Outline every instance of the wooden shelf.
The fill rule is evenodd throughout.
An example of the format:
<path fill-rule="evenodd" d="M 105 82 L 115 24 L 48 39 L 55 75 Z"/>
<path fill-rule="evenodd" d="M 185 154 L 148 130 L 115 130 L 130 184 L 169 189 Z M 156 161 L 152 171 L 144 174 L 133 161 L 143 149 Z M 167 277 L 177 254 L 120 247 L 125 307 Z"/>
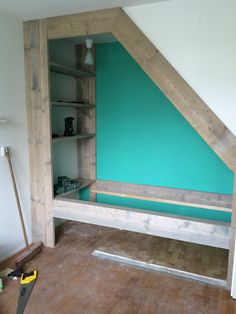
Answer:
<path fill-rule="evenodd" d="M 95 180 L 84 178 L 75 178 L 77 179 L 73 179 L 73 181 L 80 182 L 80 187 L 71 191 L 66 192 L 62 194 L 58 195 L 55 196 L 56 199 L 61 198 L 71 198 L 73 199 L 74 192 L 75 193 L 95 183 L 97 181 Z"/>
<path fill-rule="evenodd" d="M 227 212 L 232 212 L 232 195 L 197 191 L 156 186 L 146 185 L 133 184 L 121 182 L 108 181 L 102 180 L 97 180 L 95 186 L 92 191 L 93 193 L 107 195 L 136 199 L 151 201 L 163 203 L 186 206 L 198 208 L 202 208 L 212 210 L 217 210 Z"/>
<path fill-rule="evenodd" d="M 51 105 L 53 106 L 64 107 L 72 107 L 80 109 L 90 109 L 95 107 L 95 105 L 93 104 L 82 103 L 76 102 L 72 102 L 56 101 L 51 101 Z"/>
<path fill-rule="evenodd" d="M 90 138 L 95 136 L 95 134 L 74 134 L 76 135 L 68 136 L 59 136 L 52 139 L 53 144 L 54 143 L 62 141 L 78 140 L 83 139 Z"/>
<path fill-rule="evenodd" d="M 74 77 L 91 77 L 95 76 L 95 74 L 91 72 L 86 71 L 77 69 L 73 69 L 56 63 L 54 62 L 50 62 L 50 71 L 57 73 L 63 74 Z"/>

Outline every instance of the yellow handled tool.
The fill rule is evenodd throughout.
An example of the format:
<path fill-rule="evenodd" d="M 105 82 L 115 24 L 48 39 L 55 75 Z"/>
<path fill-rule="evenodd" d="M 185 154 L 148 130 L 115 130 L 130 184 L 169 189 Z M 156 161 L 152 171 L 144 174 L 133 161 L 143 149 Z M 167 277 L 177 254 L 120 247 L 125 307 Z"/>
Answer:
<path fill-rule="evenodd" d="M 21 284 L 17 310 L 17 314 L 23 314 L 28 301 L 32 291 L 37 278 L 37 271 L 35 270 L 29 273 L 24 273 L 22 274 L 20 284 Z"/>

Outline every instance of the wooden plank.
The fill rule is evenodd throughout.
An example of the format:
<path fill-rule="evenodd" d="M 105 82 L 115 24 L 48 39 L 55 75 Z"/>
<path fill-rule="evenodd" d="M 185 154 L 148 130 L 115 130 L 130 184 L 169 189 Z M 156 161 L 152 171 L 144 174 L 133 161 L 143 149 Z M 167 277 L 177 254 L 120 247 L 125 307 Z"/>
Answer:
<path fill-rule="evenodd" d="M 30 167 L 31 189 L 32 223 L 32 233 L 33 239 L 42 241 L 49 246 L 54 246 L 54 226 L 52 214 L 52 180 L 51 157 L 50 112 L 48 79 L 47 30 L 46 20 L 37 20 L 24 23 L 25 64 L 26 82 L 27 112 L 28 126 L 29 148 Z"/>
<path fill-rule="evenodd" d="M 71 136 L 59 136 L 52 139 L 52 142 L 55 143 L 63 141 L 80 140 L 84 139 L 88 139 L 95 136 L 95 134 L 75 134 Z"/>
<path fill-rule="evenodd" d="M 55 17 L 48 18 L 48 38 L 51 39 L 71 37 L 96 34 L 109 33 L 111 32 L 112 26 L 116 17 L 118 9 L 114 8 L 116 9 L 111 9 L 96 11 L 87 12 L 70 15 Z"/>
<path fill-rule="evenodd" d="M 120 42 L 159 88 L 160 88 L 165 95 L 206 142 L 213 150 L 225 163 L 234 172 L 236 168 L 236 138 L 233 134 L 214 113 L 178 73 L 165 58 L 155 47 L 123 11 L 120 9 L 112 29 L 112 33 Z"/>
<path fill-rule="evenodd" d="M 81 103 L 77 102 L 73 102 L 57 101 L 51 101 L 51 105 L 53 106 L 60 107 L 73 107 L 79 109 L 90 109 L 95 107 L 95 105 L 93 104 Z"/>
<path fill-rule="evenodd" d="M 228 288 L 231 289 L 231 296 L 235 298 L 236 298 L 236 286 L 235 282 L 236 274 L 236 258 L 235 254 L 236 250 L 236 243 L 235 239 L 236 235 L 236 175 L 234 175 L 234 185 L 233 204 L 232 209 L 231 228 L 230 236 L 229 249 L 228 269 L 228 273 L 227 280 Z"/>
<path fill-rule="evenodd" d="M 178 189 L 163 187 L 147 185 L 132 184 L 128 183 L 101 180 L 97 180 L 92 192 L 99 194 L 118 196 L 121 197 L 138 199 L 157 202 L 187 206 L 199 208 L 204 208 L 212 210 L 218 210 L 228 212 L 232 212 L 232 196 L 230 195 L 196 191 L 192 190 Z"/>
<path fill-rule="evenodd" d="M 96 180 L 96 138 L 95 136 L 88 141 L 80 142 L 78 146 L 79 166 L 80 172 L 80 176 L 91 179 Z M 81 78 L 77 79 L 77 99 L 82 102 L 93 104 L 96 104 L 96 77 L 92 77 L 88 78 Z M 86 132 L 96 134 L 96 107 L 89 110 L 78 111 L 78 124 L 80 132 Z M 96 61 L 95 44 L 93 45 L 92 50 L 93 57 L 94 61 L 94 65 L 86 65 L 84 62 L 87 49 L 84 44 L 76 45 L 76 60 L 77 68 L 92 72 L 96 72 Z M 96 193 L 90 193 L 90 201 L 96 201 Z"/>
<path fill-rule="evenodd" d="M 227 249 L 229 248 L 229 238 L 230 226 L 226 223 L 221 223 L 214 221 L 196 219 L 164 214 L 160 214 L 154 211 L 142 210 L 102 204 L 93 203 L 75 200 L 68 201 L 58 198 L 53 200 L 53 213 L 54 217 L 109 227 L 152 235 L 175 239 Z"/>
<path fill-rule="evenodd" d="M 94 76 L 94 73 L 87 71 L 86 71 L 79 69 L 74 69 L 67 67 L 63 65 L 58 64 L 54 62 L 50 62 L 50 71 L 57 73 L 63 74 L 65 75 L 72 76 L 76 78 L 81 77 L 90 77 Z"/>
<path fill-rule="evenodd" d="M 43 204 L 41 201 L 43 197 L 41 188 L 41 179 L 39 175 L 41 163 L 41 152 L 38 143 L 40 142 L 41 134 L 40 135 L 41 128 L 41 124 L 37 116 L 41 114 L 41 100 L 40 93 L 36 93 L 39 90 L 40 78 L 39 49 L 38 51 L 39 43 L 39 20 L 24 23 L 24 34 L 25 56 L 26 91 L 27 109 L 28 131 L 29 150 L 30 172 L 31 202 L 32 236 L 33 240 L 39 240 L 45 242 L 46 238 L 45 213 Z M 35 158 L 40 163 L 38 168 L 36 166 Z"/>

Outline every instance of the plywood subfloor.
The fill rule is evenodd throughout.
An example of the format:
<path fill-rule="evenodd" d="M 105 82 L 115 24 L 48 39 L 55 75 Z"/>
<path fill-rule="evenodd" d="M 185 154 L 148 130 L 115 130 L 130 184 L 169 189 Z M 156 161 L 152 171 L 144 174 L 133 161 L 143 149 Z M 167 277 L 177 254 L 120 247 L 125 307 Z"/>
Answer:
<path fill-rule="evenodd" d="M 125 231 L 116 231 L 110 235 L 108 239 L 103 239 L 103 244 L 97 249 L 100 251 L 145 262 L 177 269 L 214 278 L 226 280 L 227 276 L 228 254 L 228 250 L 190 243 L 181 241 L 141 234 Z"/>
<path fill-rule="evenodd" d="M 134 267 L 123 265 L 105 260 L 101 260 L 91 256 L 92 251 L 113 240 L 123 243 L 126 232 L 95 226 L 72 222 L 68 222 L 62 227 L 58 235 L 58 242 L 55 249 L 45 248 L 41 254 L 34 258 L 27 266 L 27 271 L 35 269 L 39 270 L 39 276 L 31 297 L 24 314 L 58 314 L 62 313 L 79 314 L 172 314 L 202 314 L 230 314 L 236 313 L 236 302 L 231 299 L 227 290 L 188 280 L 178 278 L 155 272 L 138 269 Z M 0 314 L 15 314 L 18 295 L 19 282 L 11 281 L 6 284 L 4 292 L 0 294 Z M 139 244 L 141 250 L 143 245 Z"/>

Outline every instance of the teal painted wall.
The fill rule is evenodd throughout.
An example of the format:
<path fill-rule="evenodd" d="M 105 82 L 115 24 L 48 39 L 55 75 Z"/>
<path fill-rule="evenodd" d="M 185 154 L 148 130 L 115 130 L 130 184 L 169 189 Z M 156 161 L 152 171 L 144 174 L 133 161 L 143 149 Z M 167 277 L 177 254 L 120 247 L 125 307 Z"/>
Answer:
<path fill-rule="evenodd" d="M 98 44 L 96 49 L 97 75 L 96 79 L 97 83 L 97 178 L 103 180 L 109 180 L 143 184 L 158 185 L 162 186 L 232 194 L 233 182 L 233 174 L 201 138 L 150 79 L 133 59 L 119 43 L 110 43 L 108 44 Z M 108 203 L 155 210 L 165 212 L 226 221 L 230 221 L 230 214 L 207 210 L 140 201 L 99 195 L 97 201 Z"/>

